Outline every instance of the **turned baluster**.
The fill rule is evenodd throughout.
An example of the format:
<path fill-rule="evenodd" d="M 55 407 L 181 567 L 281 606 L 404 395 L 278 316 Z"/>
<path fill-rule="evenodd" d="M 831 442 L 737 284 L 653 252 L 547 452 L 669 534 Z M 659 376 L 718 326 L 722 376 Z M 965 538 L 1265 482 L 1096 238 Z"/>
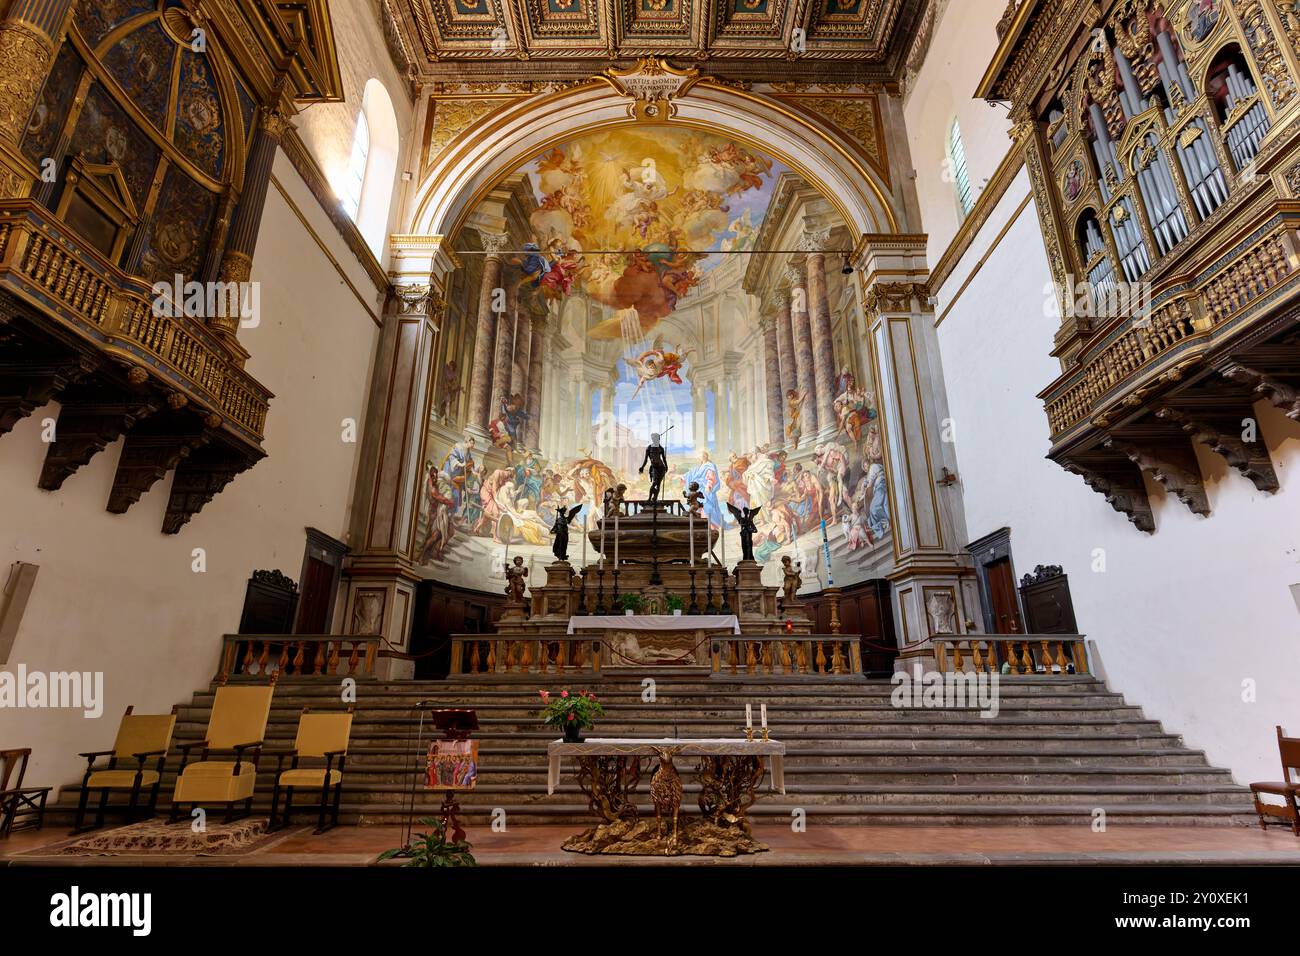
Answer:
<path fill-rule="evenodd" d="M 1034 674 L 1034 666 L 1030 651 L 1030 642 L 1025 641 L 1021 643 L 1021 674 Z"/>
<path fill-rule="evenodd" d="M 756 665 L 755 646 L 753 642 L 745 642 L 745 663 L 747 672 L 752 674 L 756 672 Z"/>
<path fill-rule="evenodd" d="M 277 661 L 275 672 L 277 675 L 282 674 L 289 662 L 289 642 L 284 642 L 281 646 L 281 653 Z"/>
<path fill-rule="evenodd" d="M 354 640 L 351 644 L 351 651 L 348 660 L 348 675 L 354 675 L 357 667 L 360 661 L 360 643 Z"/>
<path fill-rule="evenodd" d="M 780 644 L 780 660 L 783 675 L 791 673 L 792 662 L 789 642 L 782 641 Z"/>
<path fill-rule="evenodd" d="M 832 644 L 833 649 L 832 658 L 832 674 L 843 674 L 846 672 L 844 655 L 843 655 L 841 642 L 837 641 Z"/>
<path fill-rule="evenodd" d="M 529 641 L 521 641 L 522 649 L 521 647 L 520 668 L 521 672 L 526 673 L 531 671 L 533 642 Z"/>
<path fill-rule="evenodd" d="M 1056 651 L 1055 662 L 1061 675 L 1066 675 L 1067 671 L 1067 663 L 1064 654 L 1064 642 L 1058 641 L 1055 643 Z"/>
<path fill-rule="evenodd" d="M 1045 675 L 1051 675 L 1052 671 L 1052 659 L 1049 652 L 1047 640 L 1040 641 L 1041 655 L 1040 659 L 1042 663 Z"/>
<path fill-rule="evenodd" d="M 761 651 L 760 663 L 765 673 L 772 673 L 773 669 L 773 661 L 770 643 L 765 642 L 760 645 Z"/>
<path fill-rule="evenodd" d="M 515 654 L 515 641 L 506 641 L 506 650 L 505 669 L 507 673 L 512 672 L 517 665 Z"/>
<path fill-rule="evenodd" d="M 969 644 L 972 655 L 973 666 L 976 673 L 982 672 L 984 668 L 984 661 L 981 652 L 981 645 L 979 641 L 972 639 Z"/>
<path fill-rule="evenodd" d="M 816 652 L 815 656 L 816 672 L 820 674 L 826 673 L 826 659 L 822 640 L 816 641 Z"/>
<path fill-rule="evenodd" d="M 737 673 L 738 666 L 739 650 L 736 642 L 727 642 L 730 673 L 734 675 Z"/>
<path fill-rule="evenodd" d="M 296 644 L 296 651 L 292 663 L 295 674 L 301 676 L 303 670 L 305 642 L 299 640 Z"/>
<path fill-rule="evenodd" d="M 964 660 L 960 642 L 955 642 L 952 644 L 954 667 L 954 671 L 958 673 L 962 672 L 964 668 Z"/>
<path fill-rule="evenodd" d="M 808 655 L 808 646 L 806 642 L 796 642 L 797 662 L 798 672 L 802 674 L 809 674 Z"/>
<path fill-rule="evenodd" d="M 496 641 L 487 641 L 488 648 L 487 667 L 487 673 L 495 673 L 497 665 L 496 645 Z"/>
<path fill-rule="evenodd" d="M 573 651 L 573 645 L 566 642 L 559 642 L 557 646 L 558 650 L 557 655 L 557 674 L 564 674 L 567 661 L 565 660 Z"/>
<path fill-rule="evenodd" d="M 339 659 L 339 654 L 341 643 L 332 640 L 328 642 L 328 673 L 332 676 L 336 675 L 338 671 Z"/>
<path fill-rule="evenodd" d="M 326 650 L 326 642 L 317 642 L 313 665 L 313 674 L 323 675 L 327 672 L 325 670 L 326 658 L 325 654 Z"/>
<path fill-rule="evenodd" d="M 267 673 L 267 663 L 269 658 L 270 646 L 270 642 L 263 639 L 261 652 L 257 662 L 259 676 L 265 676 Z"/>
<path fill-rule="evenodd" d="M 478 641 L 471 641 L 470 670 L 471 673 L 478 673 L 481 661 L 480 652 L 480 645 Z"/>
<path fill-rule="evenodd" d="M 251 673 L 255 662 L 255 658 L 252 640 L 246 643 L 246 652 L 243 661 L 242 669 L 245 674 Z"/>

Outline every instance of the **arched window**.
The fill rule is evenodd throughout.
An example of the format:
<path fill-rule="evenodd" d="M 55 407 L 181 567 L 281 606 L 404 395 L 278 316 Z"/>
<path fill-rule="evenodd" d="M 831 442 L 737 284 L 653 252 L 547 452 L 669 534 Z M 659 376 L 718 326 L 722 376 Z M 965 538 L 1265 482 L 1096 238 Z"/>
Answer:
<path fill-rule="evenodd" d="M 344 209 L 353 220 L 357 221 L 369 157 L 370 145 L 369 126 L 364 110 L 358 114 L 352 149 L 346 174 L 342 186 L 341 200 Z"/>
<path fill-rule="evenodd" d="M 961 217 L 963 218 L 971 212 L 974 202 L 973 192 L 971 188 L 966 158 L 958 120 L 954 118 L 949 130 L 947 142 L 947 150 L 948 172 L 954 185 Z"/>
<path fill-rule="evenodd" d="M 382 257 L 388 226 L 399 152 L 399 141 L 397 117 L 386 89 L 377 79 L 371 79 L 366 84 L 356 126 L 352 148 L 346 168 L 341 172 L 337 188 L 342 207 L 353 220 L 376 257 Z"/>

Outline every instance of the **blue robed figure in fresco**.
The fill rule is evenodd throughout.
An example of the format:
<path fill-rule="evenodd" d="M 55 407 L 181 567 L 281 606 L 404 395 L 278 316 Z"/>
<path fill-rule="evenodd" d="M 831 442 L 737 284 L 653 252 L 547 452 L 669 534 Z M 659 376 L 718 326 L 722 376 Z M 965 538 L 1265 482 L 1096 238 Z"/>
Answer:
<path fill-rule="evenodd" d="M 454 445 L 442 462 L 440 470 L 446 477 L 451 488 L 454 513 L 461 513 L 467 472 L 473 467 L 473 454 L 475 443 L 473 438 L 468 438 L 463 442 Z"/>
<path fill-rule="evenodd" d="M 718 467 L 710 460 L 708 451 L 700 451 L 700 463 L 693 467 L 683 478 L 684 486 L 688 488 L 692 482 L 698 483 L 702 496 L 702 511 L 711 523 L 719 527 L 723 526 L 724 518 L 718 498 L 722 483 Z"/>

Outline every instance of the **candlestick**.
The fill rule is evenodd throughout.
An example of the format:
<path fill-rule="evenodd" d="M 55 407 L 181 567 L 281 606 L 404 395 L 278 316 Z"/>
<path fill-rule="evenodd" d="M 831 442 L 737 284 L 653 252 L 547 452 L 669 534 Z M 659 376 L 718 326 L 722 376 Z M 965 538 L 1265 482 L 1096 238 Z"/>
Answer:
<path fill-rule="evenodd" d="M 588 517 L 584 512 L 583 520 L 582 543 L 582 567 L 585 569 L 587 565 L 588 531 Z"/>
<path fill-rule="evenodd" d="M 690 563 L 693 568 L 695 564 L 694 536 L 693 527 L 693 522 L 694 514 L 693 509 L 689 509 L 688 503 L 689 516 L 688 521 L 689 528 L 688 532 L 690 552 Z"/>
<path fill-rule="evenodd" d="M 766 702 L 760 704 L 761 727 L 765 729 L 767 728 L 767 713 Z"/>
<path fill-rule="evenodd" d="M 828 539 L 825 519 L 821 519 L 821 531 L 822 535 L 824 556 L 826 564 L 827 582 L 828 587 L 833 586 L 833 577 L 831 565 L 831 554 Z"/>
<path fill-rule="evenodd" d="M 753 724 L 752 717 L 752 706 L 750 703 L 746 703 L 745 707 L 746 715 L 746 729 L 752 729 Z"/>
<path fill-rule="evenodd" d="M 606 507 L 605 512 L 602 516 L 600 523 L 600 550 L 601 554 L 600 563 L 602 567 L 606 556 L 605 545 L 605 525 L 608 518 L 608 508 Z"/>
<path fill-rule="evenodd" d="M 719 529 L 720 533 L 721 563 L 724 568 L 726 565 L 725 540 L 725 518 L 720 520 Z"/>
<path fill-rule="evenodd" d="M 617 509 L 614 515 L 614 555 L 615 573 L 617 574 L 619 562 L 619 512 Z"/>

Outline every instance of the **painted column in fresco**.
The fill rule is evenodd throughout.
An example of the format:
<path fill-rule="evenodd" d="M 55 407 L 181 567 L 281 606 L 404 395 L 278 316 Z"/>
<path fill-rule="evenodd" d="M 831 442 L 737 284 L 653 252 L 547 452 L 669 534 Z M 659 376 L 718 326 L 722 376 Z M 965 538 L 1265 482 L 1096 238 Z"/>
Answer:
<path fill-rule="evenodd" d="M 497 315 L 492 310 L 495 289 L 501 287 L 502 261 L 500 252 L 507 247 L 508 237 L 503 234 L 479 233 L 486 253 L 479 298 L 475 345 L 470 383 L 470 400 L 468 422 L 471 428 L 485 429 L 492 415 L 490 404 L 493 388 L 493 365 L 496 343 Z"/>
<path fill-rule="evenodd" d="M 691 390 L 693 417 L 692 425 L 693 431 L 693 441 L 696 451 L 708 448 L 708 430 L 706 397 L 704 388 L 698 383 L 692 383 Z"/>
<path fill-rule="evenodd" d="M 492 390 L 492 397 L 489 410 L 489 420 L 500 415 L 502 403 L 509 396 L 513 364 L 515 322 L 517 311 L 517 299 L 514 287 L 507 285 L 505 292 L 505 311 L 496 317 L 496 341 Z"/>
<path fill-rule="evenodd" d="M 794 363 L 798 389 L 803 395 L 803 403 L 801 411 L 801 431 L 805 442 L 815 437 L 819 426 L 815 399 L 816 389 L 813 348 L 807 289 L 802 269 L 795 265 L 787 266 L 787 277 L 790 283 L 791 293 L 790 314 L 794 345 Z"/>
<path fill-rule="evenodd" d="M 530 359 L 533 319 L 527 309 L 519 309 L 516 316 L 514 336 L 514 347 L 511 366 L 510 394 L 517 394 L 526 399 L 529 388 Z"/>
<path fill-rule="evenodd" d="M 784 403 L 786 393 L 797 387 L 797 376 L 795 370 L 794 345 L 791 321 L 790 298 L 789 290 L 779 290 L 775 293 L 776 299 L 775 325 L 780 367 L 779 379 L 777 386 L 779 396 L 782 403 L 782 420 L 784 421 Z M 784 443 L 784 425 L 781 436 Z"/>
<path fill-rule="evenodd" d="M 836 421 L 833 406 L 835 383 L 834 354 L 830 311 L 825 271 L 824 247 L 829 238 L 829 230 L 814 234 L 804 234 L 804 247 L 810 249 L 806 262 L 808 299 L 810 316 L 814 379 L 816 388 L 815 403 L 820 432 L 828 432 Z"/>
<path fill-rule="evenodd" d="M 543 402 L 544 350 L 546 323 L 541 320 L 534 320 L 531 324 L 531 340 L 529 354 L 529 370 L 527 378 L 527 402 L 526 409 L 528 417 L 525 428 L 525 443 L 530 449 L 538 450 L 540 443 L 540 430 Z"/>
<path fill-rule="evenodd" d="M 760 327 L 763 333 L 765 389 L 768 426 L 768 441 L 774 447 L 778 447 L 784 442 L 784 429 L 783 398 L 781 388 L 779 354 L 777 329 L 780 313 L 775 316 L 767 314 L 760 317 Z"/>

